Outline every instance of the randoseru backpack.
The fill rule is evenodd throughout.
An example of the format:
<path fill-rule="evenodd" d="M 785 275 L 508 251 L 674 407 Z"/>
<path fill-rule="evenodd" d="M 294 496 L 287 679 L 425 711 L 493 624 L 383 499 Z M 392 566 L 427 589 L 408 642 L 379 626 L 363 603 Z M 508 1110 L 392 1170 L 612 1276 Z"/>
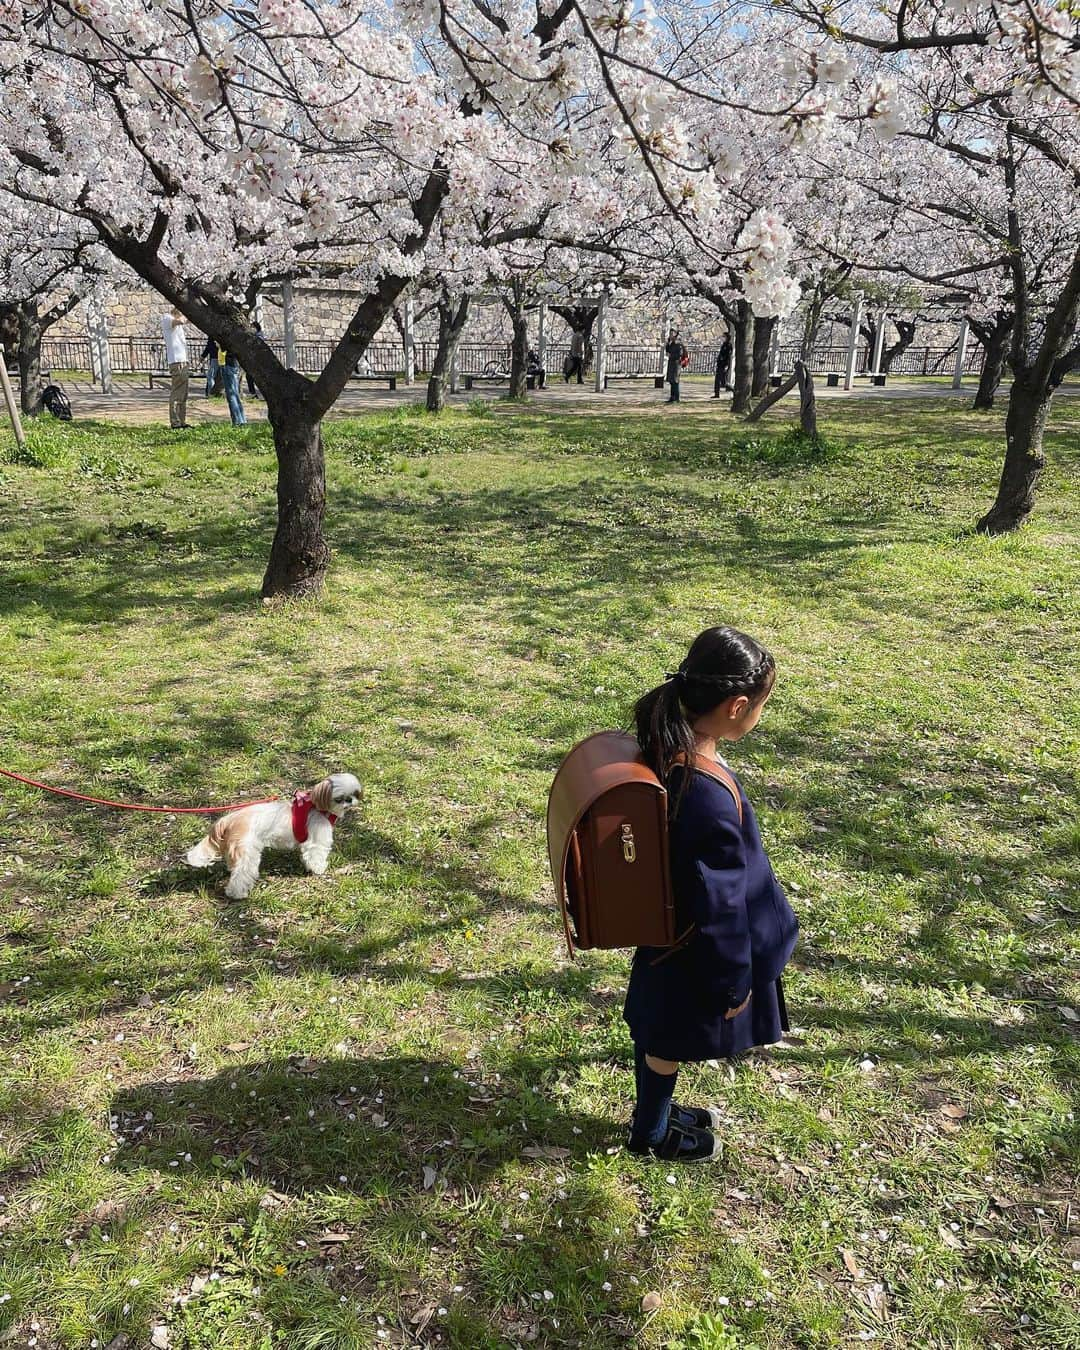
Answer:
<path fill-rule="evenodd" d="M 678 933 L 668 854 L 668 793 L 645 762 L 634 736 L 609 730 L 590 736 L 573 748 L 559 766 L 548 797 L 547 838 L 550 865 L 570 956 L 576 948 L 669 947 L 688 936 Z M 742 806 L 735 780 L 722 765 L 699 757 L 694 767 L 721 782 L 733 795 L 742 821 Z"/>
<path fill-rule="evenodd" d="M 60 420 L 67 421 L 72 421 L 72 411 L 70 403 L 67 397 L 59 386 L 55 384 L 48 384 L 42 392 L 42 401 L 45 408 L 55 417 Z"/>

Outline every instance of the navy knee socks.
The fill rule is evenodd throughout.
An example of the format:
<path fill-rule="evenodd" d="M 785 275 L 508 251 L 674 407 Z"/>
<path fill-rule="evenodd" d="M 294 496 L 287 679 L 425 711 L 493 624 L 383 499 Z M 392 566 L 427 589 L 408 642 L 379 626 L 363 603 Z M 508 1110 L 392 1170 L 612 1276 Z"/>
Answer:
<path fill-rule="evenodd" d="M 641 1144 L 656 1145 L 662 1141 L 667 1131 L 671 1112 L 671 1103 L 678 1076 L 678 1070 L 671 1074 L 660 1074 L 649 1067 L 645 1060 L 645 1052 L 635 1044 L 635 1072 L 637 1087 L 637 1101 L 632 1130 L 633 1141 Z"/>

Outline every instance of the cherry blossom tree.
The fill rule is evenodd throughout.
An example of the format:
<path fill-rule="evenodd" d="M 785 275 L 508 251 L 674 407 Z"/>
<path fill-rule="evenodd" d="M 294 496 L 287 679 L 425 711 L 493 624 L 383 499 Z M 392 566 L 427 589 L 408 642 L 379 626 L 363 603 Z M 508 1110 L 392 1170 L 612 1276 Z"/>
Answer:
<path fill-rule="evenodd" d="M 841 178 L 861 192 L 868 229 L 883 221 L 886 231 L 883 248 L 862 247 L 857 269 L 868 276 L 904 276 L 955 299 L 998 345 L 990 353 L 1000 364 L 1006 339 L 1013 376 L 1006 420 L 1005 456 L 996 500 L 976 528 L 992 534 L 1017 528 L 1030 514 L 1043 464 L 1043 433 L 1055 391 L 1069 371 L 1080 367 L 1080 214 L 1076 206 L 1080 180 L 1080 129 L 1069 62 L 1062 62 L 1064 37 L 1050 44 L 1027 74 L 1016 62 L 1017 50 L 1005 40 L 975 42 L 970 27 L 957 34 L 954 47 L 940 46 L 943 30 L 925 31 L 924 21 L 905 30 L 904 46 L 866 35 L 882 28 L 870 22 L 856 34 L 844 27 L 839 36 L 859 47 L 852 85 L 893 110 L 884 125 L 873 120 L 849 124 L 844 133 L 816 138 L 817 174 L 826 181 Z M 986 24 L 1008 12 L 1002 6 L 984 12 Z M 888 155 L 882 155 L 881 130 L 887 134 Z"/>
<path fill-rule="evenodd" d="M 573 5 L 545 14 L 527 6 L 507 6 L 505 17 L 464 0 L 459 9 L 410 2 L 370 13 L 356 0 L 194 0 L 182 7 L 124 5 L 115 0 L 67 3 L 7 0 L 0 6 L 0 68 L 6 92 L 0 118 L 0 171 L 13 192 L 28 203 L 49 203 L 91 227 L 101 243 L 209 335 L 234 350 L 266 396 L 278 460 L 278 520 L 262 593 L 302 594 L 320 586 L 330 557 L 323 531 L 325 476 L 319 426 L 394 304 L 421 269 L 436 220 L 471 223 L 495 176 L 514 165 L 518 208 L 532 219 L 556 183 L 563 201 L 576 194 L 578 217 L 587 218 L 594 195 L 586 170 L 590 147 L 608 134 L 582 90 L 588 89 L 592 42 L 570 32 Z M 315 380 L 285 368 L 255 331 L 243 300 L 252 278 L 322 275 L 328 266 L 359 284 L 362 295 Z"/>
<path fill-rule="evenodd" d="M 932 108 L 928 137 L 947 153 L 984 133 L 955 130 L 971 105 L 1010 127 L 1011 142 L 1053 157 L 1043 122 L 1076 98 L 1074 21 L 1039 0 L 993 0 L 970 9 L 954 0 L 846 7 L 840 26 L 832 9 L 802 0 L 784 0 L 766 14 L 749 5 L 660 4 L 660 19 L 628 0 L 402 0 L 378 9 L 353 0 L 185 0 L 184 7 L 105 0 L 0 0 L 0 175 L 20 200 L 56 208 L 91 228 L 102 245 L 207 333 L 236 352 L 266 396 L 278 462 L 278 520 L 262 593 L 303 594 L 320 586 L 330 557 L 323 529 L 325 474 L 319 428 L 376 332 L 424 265 L 438 223 L 453 233 L 476 227 L 477 204 L 502 191 L 512 221 L 533 222 L 551 205 L 575 235 L 608 210 L 612 189 L 594 170 L 606 161 L 623 191 L 649 194 L 700 254 L 694 273 L 729 282 L 724 300 L 771 318 L 792 302 L 794 282 L 787 264 L 795 239 L 773 199 L 737 189 L 728 159 L 731 142 L 778 128 L 790 146 L 806 146 L 833 128 L 868 121 L 884 140 L 903 130 L 911 109 Z M 245 301 L 258 279 L 324 275 L 327 268 L 358 283 L 360 294 L 322 371 L 312 380 L 284 367 L 253 327 Z M 1026 350 L 1034 330 L 1023 303 L 1017 310 L 1013 352 Z M 1046 329 L 1055 342 L 1074 319 L 1067 303 Z M 1036 385 L 1052 378 L 1040 356 Z M 740 73 L 750 61 L 759 77 L 750 82 Z M 745 322 L 738 369 L 747 364 Z"/>
<path fill-rule="evenodd" d="M 47 331 L 80 304 L 108 271 L 108 256 L 98 247 L 91 231 L 80 229 L 61 213 L 20 200 L 0 191 L 0 217 L 6 224 L 0 243 L 0 344 L 16 358 L 20 382 L 20 401 L 23 413 L 34 417 L 42 411 L 41 345 Z"/>

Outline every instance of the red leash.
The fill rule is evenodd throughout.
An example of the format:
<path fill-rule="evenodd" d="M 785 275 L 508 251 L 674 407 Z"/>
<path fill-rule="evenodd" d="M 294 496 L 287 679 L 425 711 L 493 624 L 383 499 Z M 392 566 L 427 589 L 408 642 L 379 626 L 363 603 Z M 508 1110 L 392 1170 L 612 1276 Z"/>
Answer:
<path fill-rule="evenodd" d="M 49 793 L 113 808 L 135 811 L 172 814 L 214 814 L 227 812 L 249 806 L 277 801 L 280 797 L 274 797 L 232 804 L 194 807 L 152 806 L 120 802 L 103 799 L 61 788 L 54 787 L 0 768 L 0 775 Z"/>

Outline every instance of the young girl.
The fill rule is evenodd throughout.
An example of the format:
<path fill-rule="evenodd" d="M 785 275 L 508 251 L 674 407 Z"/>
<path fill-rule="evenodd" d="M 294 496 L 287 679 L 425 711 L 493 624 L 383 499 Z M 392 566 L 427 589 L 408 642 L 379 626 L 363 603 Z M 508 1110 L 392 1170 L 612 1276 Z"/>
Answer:
<path fill-rule="evenodd" d="M 645 759 L 669 791 L 670 862 L 680 938 L 671 948 L 639 948 L 635 953 L 624 1012 L 635 1046 L 637 1101 L 628 1144 L 630 1151 L 672 1161 L 703 1162 L 715 1154 L 717 1113 L 672 1102 L 680 1062 L 732 1057 L 752 1047 L 777 1041 L 788 1028 L 780 976 L 794 949 L 799 925 L 764 852 L 753 810 L 717 749 L 718 743 L 739 740 L 757 725 L 775 683 L 775 662 L 767 650 L 747 635 L 727 626 L 703 631 L 676 672 L 635 706 L 637 738 Z"/>

